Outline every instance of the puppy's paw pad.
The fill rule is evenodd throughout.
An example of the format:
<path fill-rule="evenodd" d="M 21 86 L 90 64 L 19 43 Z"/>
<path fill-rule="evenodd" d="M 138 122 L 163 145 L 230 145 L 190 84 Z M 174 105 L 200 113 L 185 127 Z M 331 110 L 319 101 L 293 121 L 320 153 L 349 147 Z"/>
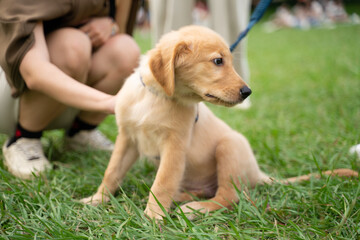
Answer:
<path fill-rule="evenodd" d="M 85 198 L 84 198 L 80 200 L 81 203 L 89 205 L 96 206 L 100 204 L 108 201 L 107 197 L 100 196 L 96 195 L 92 196 L 89 197 Z"/>
<path fill-rule="evenodd" d="M 163 215 L 161 214 L 159 214 L 154 210 L 150 210 L 148 207 L 144 210 L 144 214 L 151 219 L 156 219 L 154 220 L 158 221 L 163 219 Z M 160 211 L 162 213 L 161 208 Z"/>
<path fill-rule="evenodd" d="M 194 201 L 185 204 L 181 206 L 180 207 L 182 211 L 186 216 L 189 220 L 194 220 L 198 215 L 198 213 L 206 213 L 207 211 L 207 210 L 201 203 L 201 202 Z M 177 211 L 180 212 L 180 210 Z"/>
<path fill-rule="evenodd" d="M 184 213 L 188 213 L 196 211 L 198 211 L 205 214 L 206 210 L 202 204 L 200 203 L 202 202 L 192 201 L 194 202 L 190 202 L 185 204 L 180 207 Z"/>

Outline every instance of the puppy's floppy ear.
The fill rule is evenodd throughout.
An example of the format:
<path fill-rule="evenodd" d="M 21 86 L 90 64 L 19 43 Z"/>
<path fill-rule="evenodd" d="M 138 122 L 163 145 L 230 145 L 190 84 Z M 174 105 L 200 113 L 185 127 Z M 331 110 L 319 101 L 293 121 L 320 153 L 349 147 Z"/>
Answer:
<path fill-rule="evenodd" d="M 178 60 L 181 55 L 189 52 L 190 50 L 188 44 L 184 42 L 180 42 L 172 46 L 162 48 L 158 46 L 155 48 L 150 56 L 150 60 L 149 63 L 151 71 L 157 82 L 161 85 L 165 92 L 168 96 L 172 96 L 174 94 L 175 86 L 175 69 L 177 65 Z"/>

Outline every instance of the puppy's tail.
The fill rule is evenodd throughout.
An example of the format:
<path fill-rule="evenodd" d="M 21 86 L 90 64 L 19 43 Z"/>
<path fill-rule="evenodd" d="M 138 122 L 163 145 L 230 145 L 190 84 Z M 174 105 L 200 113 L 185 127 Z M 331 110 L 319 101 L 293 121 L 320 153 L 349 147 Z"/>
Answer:
<path fill-rule="evenodd" d="M 359 173 L 350 169 L 336 169 L 334 170 L 329 170 L 321 172 L 321 174 L 316 173 L 304 175 L 296 177 L 293 177 L 282 180 L 274 180 L 274 182 L 279 182 L 283 184 L 287 184 L 297 182 L 307 181 L 311 179 L 312 178 L 318 178 L 318 179 L 325 175 L 328 176 L 346 177 L 350 178 L 351 177 L 357 178 L 359 177 Z"/>

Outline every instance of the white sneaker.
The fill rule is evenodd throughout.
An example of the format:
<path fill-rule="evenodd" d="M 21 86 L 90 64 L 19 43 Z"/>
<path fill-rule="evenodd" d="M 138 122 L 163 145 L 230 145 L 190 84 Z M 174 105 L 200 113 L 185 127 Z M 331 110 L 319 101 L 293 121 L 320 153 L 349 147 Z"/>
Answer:
<path fill-rule="evenodd" d="M 350 148 L 350 153 L 352 154 L 356 154 L 359 159 L 360 159 L 360 144 L 353 146 Z"/>
<path fill-rule="evenodd" d="M 246 110 L 250 108 L 251 106 L 251 102 L 249 98 L 246 99 L 241 103 L 233 107 L 235 108 L 243 110 Z"/>
<path fill-rule="evenodd" d="M 92 130 L 83 130 L 77 133 L 72 137 L 67 136 L 65 140 L 66 148 L 72 150 L 78 151 L 93 150 L 99 150 L 112 151 L 114 148 L 114 144 L 105 136 L 99 131 L 99 130 L 96 129 Z"/>
<path fill-rule="evenodd" d="M 51 165 L 48 160 L 44 155 L 40 139 L 20 138 L 14 143 L 7 147 L 8 140 L 6 141 L 2 148 L 4 157 L 4 164 L 8 169 L 8 171 L 17 177 L 24 179 L 31 179 L 33 176 L 33 174 L 38 175 L 46 170 L 51 168 Z"/>

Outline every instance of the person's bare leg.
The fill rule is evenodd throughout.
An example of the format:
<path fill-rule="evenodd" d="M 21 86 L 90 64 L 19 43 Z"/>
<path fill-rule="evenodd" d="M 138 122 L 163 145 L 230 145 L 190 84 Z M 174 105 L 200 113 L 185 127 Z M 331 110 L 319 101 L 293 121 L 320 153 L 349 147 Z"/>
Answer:
<path fill-rule="evenodd" d="M 138 64 L 140 52 L 138 47 L 134 40 L 129 35 L 120 34 L 110 38 L 107 42 L 94 53 L 91 61 L 91 65 L 88 76 L 87 84 L 92 87 L 106 93 L 114 95 L 118 92 L 126 79 L 133 71 Z M 78 116 L 81 120 L 94 125 L 99 125 L 107 115 L 102 113 L 94 112 L 87 112 L 83 111 Z"/>
<path fill-rule="evenodd" d="M 20 98 L 19 124 L 17 126 L 15 134 L 3 145 L 4 163 L 7 167 L 9 172 L 18 177 L 25 179 L 31 178 L 34 174 L 40 174 L 51 166 L 43 151 L 40 139 L 44 128 L 64 110 L 65 106 L 42 93 L 28 90 Z M 55 31 L 45 38 L 49 53 L 50 61 L 65 73 L 81 82 L 86 80 L 87 75 L 90 64 L 91 48 L 90 40 L 85 34 L 77 30 L 68 28 Z M 38 71 L 43 71 L 39 67 Z"/>
<path fill-rule="evenodd" d="M 91 45 L 90 41 L 86 35 L 80 31 L 72 28 L 64 28 L 49 34 L 46 38 L 48 48 L 50 56 L 50 61 L 60 69 L 76 80 L 85 83 L 90 65 L 91 53 Z M 64 105 L 58 102 L 42 93 L 34 91 L 27 91 L 21 96 L 20 101 L 19 122 L 24 128 L 30 131 L 41 131 L 66 108 Z"/>

